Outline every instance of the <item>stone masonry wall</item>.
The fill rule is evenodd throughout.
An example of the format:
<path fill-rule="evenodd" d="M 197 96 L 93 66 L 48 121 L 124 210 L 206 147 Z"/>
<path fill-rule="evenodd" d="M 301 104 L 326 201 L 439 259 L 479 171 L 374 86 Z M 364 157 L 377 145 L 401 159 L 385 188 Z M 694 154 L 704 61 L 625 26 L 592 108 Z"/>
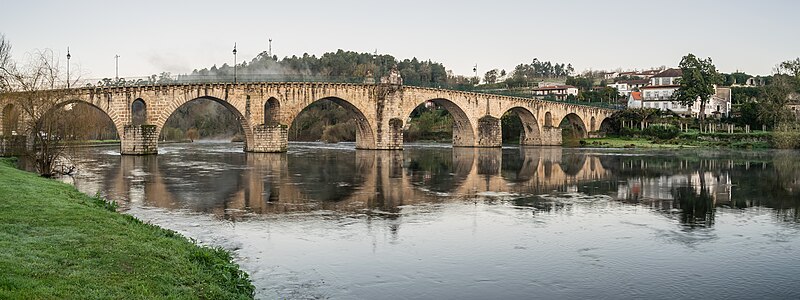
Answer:
<path fill-rule="evenodd" d="M 562 132 L 561 128 L 555 127 L 548 127 L 546 126 L 542 128 L 541 137 L 542 145 L 554 145 L 552 146 L 562 145 Z"/>
<path fill-rule="evenodd" d="M 276 152 L 286 152 L 288 139 L 288 127 L 285 125 L 259 125 L 253 129 L 254 140 L 252 144 L 246 145 L 246 151 L 251 152 L 269 153 Z"/>
<path fill-rule="evenodd" d="M 156 126 L 152 125 L 124 125 L 123 134 L 121 137 L 121 154 L 126 155 L 142 155 L 157 154 L 157 146 L 158 134 Z"/>

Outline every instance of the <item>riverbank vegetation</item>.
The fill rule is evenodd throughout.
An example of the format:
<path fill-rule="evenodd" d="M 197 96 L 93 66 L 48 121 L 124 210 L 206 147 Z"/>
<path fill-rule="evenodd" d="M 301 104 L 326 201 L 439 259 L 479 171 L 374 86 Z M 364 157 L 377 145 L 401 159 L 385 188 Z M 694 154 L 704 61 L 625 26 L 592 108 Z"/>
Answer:
<path fill-rule="evenodd" d="M 201 246 L 175 232 L 142 222 L 131 216 L 114 212 L 116 205 L 99 197 L 90 197 L 65 184 L 15 169 L 8 158 L 0 161 L 0 221 L 0 271 L 0 299 L 127 299 L 131 298 L 210 299 L 248 299 L 253 297 L 254 288 L 247 275 L 233 261 L 230 253 L 223 249 Z"/>

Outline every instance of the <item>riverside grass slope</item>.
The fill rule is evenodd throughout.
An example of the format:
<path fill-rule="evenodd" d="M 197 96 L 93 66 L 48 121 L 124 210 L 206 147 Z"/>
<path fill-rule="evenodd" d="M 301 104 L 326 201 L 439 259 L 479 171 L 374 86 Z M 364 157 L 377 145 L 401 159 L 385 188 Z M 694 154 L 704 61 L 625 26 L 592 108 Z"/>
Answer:
<path fill-rule="evenodd" d="M 142 222 L 131 216 L 111 211 L 108 203 L 101 199 L 87 196 L 69 185 L 40 177 L 14 168 L 10 159 L 0 159 L 0 299 L 249 299 L 253 297 L 254 288 L 247 274 L 239 269 L 228 252 L 222 249 L 199 246 L 175 232 Z"/>

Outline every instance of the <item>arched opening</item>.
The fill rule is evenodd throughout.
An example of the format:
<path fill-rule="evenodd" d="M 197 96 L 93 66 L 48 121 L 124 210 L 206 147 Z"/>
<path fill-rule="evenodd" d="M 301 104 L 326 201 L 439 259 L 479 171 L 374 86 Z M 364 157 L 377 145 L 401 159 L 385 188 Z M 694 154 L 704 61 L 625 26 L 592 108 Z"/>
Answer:
<path fill-rule="evenodd" d="M 545 127 L 553 127 L 552 116 L 553 115 L 549 112 L 546 112 L 545 117 Z"/>
<path fill-rule="evenodd" d="M 57 104 L 47 111 L 39 121 L 37 125 L 44 134 L 51 137 L 56 136 L 65 141 L 114 141 L 119 139 L 118 129 L 109 115 L 104 111 L 90 103 L 80 100 L 72 100 Z"/>
<path fill-rule="evenodd" d="M 404 132 L 404 142 L 428 141 L 445 142 L 449 139 L 454 146 L 463 146 L 470 147 L 475 145 L 475 135 L 472 124 L 466 114 L 460 107 L 450 100 L 441 98 L 426 101 L 418 105 L 409 113 L 407 125 Z"/>
<path fill-rule="evenodd" d="M 330 97 L 318 100 L 306 107 L 293 118 L 288 131 L 289 141 L 299 141 L 314 142 L 318 141 L 330 143 L 347 142 L 356 142 L 356 148 L 363 149 L 375 149 L 375 142 L 372 127 L 363 112 L 351 103 L 343 99 Z"/>
<path fill-rule="evenodd" d="M 541 145 L 541 136 L 538 122 L 533 114 L 527 109 L 520 107 L 515 107 L 508 110 L 503 116 L 501 120 L 503 142 L 504 144 L 515 143 L 522 145 Z"/>
<path fill-rule="evenodd" d="M 587 138 L 588 136 L 588 132 L 586 126 L 581 118 L 577 114 L 571 113 L 564 117 L 561 121 L 559 126 L 562 130 L 562 138 L 564 145 L 576 145 L 580 139 Z"/>
<path fill-rule="evenodd" d="M 131 105 L 131 125 L 143 125 L 147 124 L 147 106 L 143 99 L 140 98 L 133 101 Z"/>
<path fill-rule="evenodd" d="M 240 111 L 227 101 L 212 97 L 200 97 L 185 102 L 172 112 L 163 112 L 168 114 L 165 122 L 160 127 L 159 140 L 164 141 L 192 142 L 201 140 L 209 142 L 244 142 L 246 147 L 248 142 L 252 141 L 252 133 L 246 120 Z"/>
<path fill-rule="evenodd" d="M 613 133 L 615 129 L 614 130 L 614 125 L 612 119 L 610 118 L 605 118 L 600 124 L 599 130 L 602 136 L 603 135 L 604 136 L 610 133 Z"/>
<path fill-rule="evenodd" d="M 264 105 L 264 124 L 267 126 L 274 126 L 279 124 L 280 118 L 280 104 L 278 100 L 274 98 L 269 98 Z"/>
<path fill-rule="evenodd" d="M 20 111 L 12 104 L 8 104 L 3 108 L 1 117 L 3 122 L 0 122 L 0 126 L 2 126 L 0 132 L 3 136 L 8 137 L 19 134 Z"/>

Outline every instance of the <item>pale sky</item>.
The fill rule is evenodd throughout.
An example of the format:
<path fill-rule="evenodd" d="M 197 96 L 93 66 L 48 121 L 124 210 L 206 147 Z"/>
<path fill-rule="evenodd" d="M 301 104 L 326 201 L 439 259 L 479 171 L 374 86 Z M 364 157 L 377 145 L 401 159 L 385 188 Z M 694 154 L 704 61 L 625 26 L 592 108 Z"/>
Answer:
<path fill-rule="evenodd" d="M 481 1 L 353 1 L 349 0 L 323 1 L 166 1 L 78 1 L 5 0 L 1 5 L 0 30 L 13 44 L 14 58 L 20 59 L 37 49 L 52 48 L 63 60 L 69 45 L 73 75 L 79 67 L 84 78 L 114 77 L 114 55 L 120 55 L 120 77 L 146 76 L 166 71 L 176 74 L 190 73 L 193 69 L 233 63 L 232 44 L 238 43 L 238 61 L 249 60 L 268 47 L 268 38 L 273 38 L 273 53 L 281 57 L 308 53 L 317 55 L 339 49 L 391 54 L 398 58 L 416 58 L 441 62 L 457 74 L 472 75 L 472 66 L 477 63 L 480 75 L 493 68 L 512 70 L 518 63 L 530 63 L 533 58 L 573 64 L 578 71 L 589 69 L 639 69 L 657 66 L 676 66 L 684 54 L 691 52 L 701 57 L 711 57 L 719 70 L 726 73 L 740 70 L 753 74 L 769 75 L 777 63 L 800 56 L 800 0 L 723 1 L 695 0 L 649 1 L 589 1 L 509 1 L 503 0 Z"/>

